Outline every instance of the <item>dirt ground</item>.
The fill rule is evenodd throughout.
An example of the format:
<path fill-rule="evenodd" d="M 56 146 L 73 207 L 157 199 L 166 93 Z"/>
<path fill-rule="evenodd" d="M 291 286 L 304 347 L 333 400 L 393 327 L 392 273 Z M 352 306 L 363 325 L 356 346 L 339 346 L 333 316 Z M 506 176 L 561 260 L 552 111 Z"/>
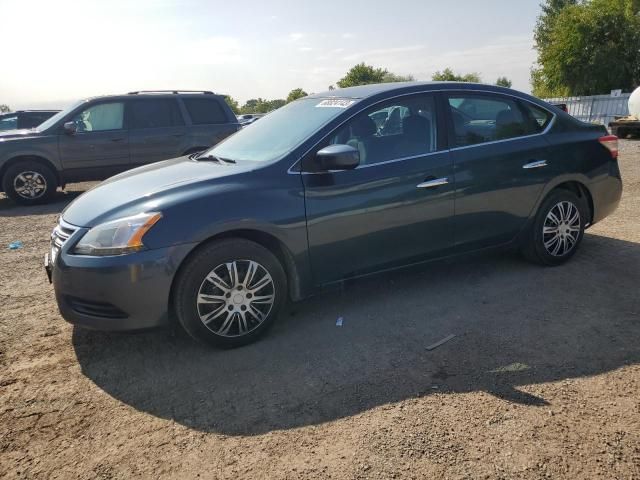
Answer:
<path fill-rule="evenodd" d="M 625 184 L 623 202 L 613 216 L 590 229 L 575 259 L 561 268 L 540 268 L 507 253 L 485 255 L 367 279 L 289 307 L 268 337 L 254 345 L 232 351 L 214 351 L 166 331 L 131 334 L 107 334 L 74 329 L 60 318 L 41 264 L 56 217 L 66 203 L 89 185 L 75 184 L 52 205 L 35 208 L 16 207 L 0 196 L 0 477 L 17 478 L 333 478 L 491 478 L 520 479 L 563 478 L 640 479 L 640 141 L 622 141 L 620 162 Z M 434 350 L 424 348 L 450 334 L 457 337 Z M 11 252 L 6 246 L 16 239 L 25 247 Z M 345 318 L 343 327 L 335 326 L 338 316 Z"/>

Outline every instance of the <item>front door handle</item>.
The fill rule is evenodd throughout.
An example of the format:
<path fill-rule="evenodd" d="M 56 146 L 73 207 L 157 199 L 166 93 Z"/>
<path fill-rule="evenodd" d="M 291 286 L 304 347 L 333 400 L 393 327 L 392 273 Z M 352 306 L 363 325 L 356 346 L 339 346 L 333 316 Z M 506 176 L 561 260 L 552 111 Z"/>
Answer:
<path fill-rule="evenodd" d="M 114 142 L 120 142 L 125 140 L 125 138 L 124 137 L 121 137 L 117 138 L 112 138 L 111 141 Z"/>
<path fill-rule="evenodd" d="M 417 185 L 417 188 L 435 188 L 444 185 L 448 184 L 448 178 L 444 177 L 446 178 L 440 178 L 429 180 L 427 180 Z"/>
<path fill-rule="evenodd" d="M 546 160 L 540 160 L 536 161 L 533 161 L 522 166 L 523 169 L 532 169 L 544 167 L 548 165 Z"/>

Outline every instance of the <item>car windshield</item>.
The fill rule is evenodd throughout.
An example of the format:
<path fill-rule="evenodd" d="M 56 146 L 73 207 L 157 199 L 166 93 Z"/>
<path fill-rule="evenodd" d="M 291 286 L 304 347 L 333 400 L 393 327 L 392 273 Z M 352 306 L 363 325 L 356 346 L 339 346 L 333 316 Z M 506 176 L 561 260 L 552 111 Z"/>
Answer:
<path fill-rule="evenodd" d="M 51 117 L 36 127 L 35 128 L 39 131 L 43 131 L 49 128 L 57 123 L 61 119 L 74 109 L 85 101 L 80 101 L 74 103 L 70 106 L 64 109 Z"/>
<path fill-rule="evenodd" d="M 309 98 L 298 100 L 276 110 L 244 128 L 206 152 L 202 156 L 212 155 L 219 158 L 241 161 L 253 161 L 260 162 L 276 160 L 281 158 L 300 145 L 314 133 L 353 104 L 356 100 L 346 99 L 336 99 Z"/>

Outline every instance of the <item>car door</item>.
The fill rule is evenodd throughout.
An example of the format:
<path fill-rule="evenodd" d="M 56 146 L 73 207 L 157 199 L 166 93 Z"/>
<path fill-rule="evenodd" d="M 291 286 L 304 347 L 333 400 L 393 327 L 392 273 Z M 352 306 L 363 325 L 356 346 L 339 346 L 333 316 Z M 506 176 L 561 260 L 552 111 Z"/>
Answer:
<path fill-rule="evenodd" d="M 401 97 L 378 104 L 351 118 L 328 137 L 319 147 L 331 144 L 347 144 L 359 149 L 361 163 L 355 170 L 316 172 L 311 169 L 318 147 L 303 161 L 303 173 L 310 258 L 316 283 L 323 284 L 366 273 L 422 260 L 445 253 L 453 244 L 452 218 L 454 213 L 452 164 L 445 143 L 444 132 L 439 128 L 438 101 L 434 94 L 420 94 Z"/>
<path fill-rule="evenodd" d="M 146 164 L 177 157 L 183 154 L 185 150 L 185 140 L 186 126 L 176 99 L 172 98 L 137 98 L 130 100 L 127 112 L 128 117 L 131 160 L 133 166 Z"/>
<path fill-rule="evenodd" d="M 75 133 L 60 133 L 59 138 L 59 150 L 61 161 L 65 171 L 65 177 L 86 179 L 95 178 L 102 178 L 109 175 L 129 168 L 129 147 L 128 134 L 124 121 L 124 101 L 106 101 L 91 104 L 73 117 L 71 121 L 75 123 Z"/>
<path fill-rule="evenodd" d="M 455 243 L 458 250 L 470 250 L 506 243 L 513 239 L 524 226 L 544 186 L 553 177 L 552 168 L 548 161 L 548 143 L 542 133 L 552 120 L 553 115 L 545 110 L 511 96 L 498 94 L 457 92 L 448 94 L 447 107 L 450 123 L 450 134 L 451 154 L 455 171 Z"/>

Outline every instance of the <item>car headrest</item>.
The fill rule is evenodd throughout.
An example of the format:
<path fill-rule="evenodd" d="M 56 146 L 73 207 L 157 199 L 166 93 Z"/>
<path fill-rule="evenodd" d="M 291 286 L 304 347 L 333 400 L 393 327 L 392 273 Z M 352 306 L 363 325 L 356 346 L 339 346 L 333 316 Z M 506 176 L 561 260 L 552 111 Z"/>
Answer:
<path fill-rule="evenodd" d="M 496 123 L 495 121 L 497 127 L 502 127 L 519 122 L 512 110 L 505 109 L 499 112 L 496 117 Z"/>
<path fill-rule="evenodd" d="M 375 123 L 368 115 L 363 115 L 352 124 L 352 135 L 359 137 L 366 137 L 374 135 L 378 131 Z"/>

